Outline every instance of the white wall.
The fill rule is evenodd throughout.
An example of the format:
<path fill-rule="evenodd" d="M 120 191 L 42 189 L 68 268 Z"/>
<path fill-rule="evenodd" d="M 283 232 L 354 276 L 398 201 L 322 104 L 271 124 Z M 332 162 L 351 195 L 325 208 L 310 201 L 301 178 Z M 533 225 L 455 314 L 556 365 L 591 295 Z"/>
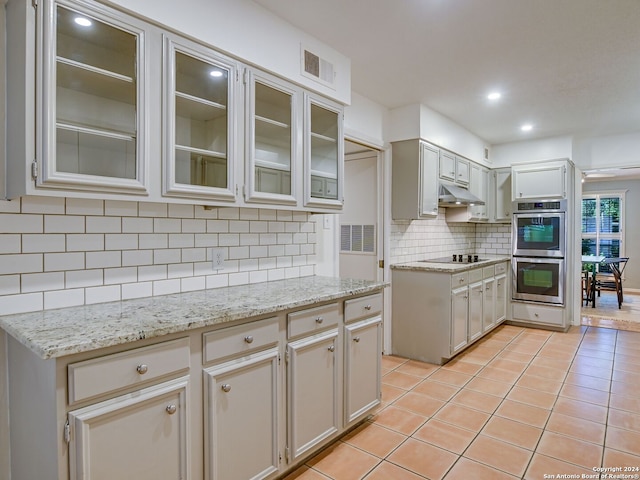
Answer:
<path fill-rule="evenodd" d="M 350 106 L 345 107 L 344 114 L 344 130 L 346 138 L 355 139 L 368 145 L 381 149 L 385 146 L 387 125 L 389 120 L 389 110 L 382 106 L 354 92 L 351 98 L 352 102 Z"/>
<path fill-rule="evenodd" d="M 508 143 L 504 144 L 494 145 L 491 151 L 491 156 L 494 168 L 509 166 L 513 164 L 520 163 L 565 158 L 573 159 L 573 152 L 572 137 L 568 136 L 561 136 L 534 140 Z"/>
<path fill-rule="evenodd" d="M 263 68 L 346 104 L 350 103 L 351 90 L 350 67 L 350 60 L 345 56 L 281 19 L 260 6 L 248 0 L 182 0 L 178 3 L 174 0 L 110 0 L 109 4 L 118 5 L 134 13 L 157 22 L 193 37 L 235 57 Z M 334 64 L 335 78 L 335 89 L 330 88 L 301 75 L 301 43 L 309 50 Z"/>
<path fill-rule="evenodd" d="M 575 138 L 573 144 L 573 159 L 575 164 L 583 170 L 587 169 L 607 167 L 640 166 L 640 132 L 630 134 L 583 138 Z"/>

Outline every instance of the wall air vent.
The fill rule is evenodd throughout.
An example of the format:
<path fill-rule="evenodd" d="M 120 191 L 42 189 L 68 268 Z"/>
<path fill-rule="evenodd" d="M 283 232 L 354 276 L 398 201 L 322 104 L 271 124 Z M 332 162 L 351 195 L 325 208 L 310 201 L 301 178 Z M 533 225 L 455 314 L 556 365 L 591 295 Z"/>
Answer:
<path fill-rule="evenodd" d="M 343 224 L 341 227 L 341 252 L 352 252 L 375 253 L 375 225 L 351 225 Z"/>
<path fill-rule="evenodd" d="M 324 85 L 334 88 L 335 82 L 335 73 L 334 64 L 314 53 L 302 47 L 302 65 L 301 74 Z"/>

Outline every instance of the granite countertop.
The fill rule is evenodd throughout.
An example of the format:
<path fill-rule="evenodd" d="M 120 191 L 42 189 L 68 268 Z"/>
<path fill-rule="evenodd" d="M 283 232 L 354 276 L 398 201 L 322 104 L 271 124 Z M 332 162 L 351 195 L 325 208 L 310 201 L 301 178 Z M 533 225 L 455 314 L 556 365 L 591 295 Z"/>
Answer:
<path fill-rule="evenodd" d="M 505 255 L 501 256 L 489 255 L 480 255 L 481 261 L 470 263 L 437 263 L 429 262 L 429 258 L 422 261 L 418 261 L 395 264 L 389 266 L 393 269 L 401 270 L 424 271 L 431 272 L 454 273 L 471 270 L 475 268 L 487 266 L 507 261 L 510 261 L 511 257 Z"/>
<path fill-rule="evenodd" d="M 21 314 L 0 316 L 0 327 L 43 359 L 55 358 L 102 348 L 223 323 L 339 299 L 349 296 L 373 292 L 388 285 L 384 282 L 316 276 L 306 277 L 184 293 Z"/>

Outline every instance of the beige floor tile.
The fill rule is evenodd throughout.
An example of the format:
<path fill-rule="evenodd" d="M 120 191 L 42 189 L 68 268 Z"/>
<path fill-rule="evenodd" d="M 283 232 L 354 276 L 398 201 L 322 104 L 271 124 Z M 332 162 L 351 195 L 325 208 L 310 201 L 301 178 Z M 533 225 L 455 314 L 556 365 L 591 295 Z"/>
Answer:
<path fill-rule="evenodd" d="M 436 413 L 435 418 L 444 422 L 452 424 L 478 433 L 491 415 L 459 405 L 448 403 Z"/>
<path fill-rule="evenodd" d="M 593 357 L 577 354 L 573 360 L 573 365 L 580 365 L 598 367 L 596 368 L 612 369 L 613 367 L 614 361 L 609 359 L 602 359 L 597 357 Z"/>
<path fill-rule="evenodd" d="M 582 475 L 593 475 L 594 471 L 590 468 L 585 468 L 565 462 L 560 460 L 536 453 L 534 454 L 523 480 L 541 480 L 546 478 L 550 478 L 549 475 L 561 474 L 562 475 L 578 475 L 573 478 L 581 478 Z M 568 476 L 566 478 L 572 478 Z"/>
<path fill-rule="evenodd" d="M 624 363 L 631 364 L 640 365 L 640 356 L 635 356 L 627 355 L 620 353 L 615 354 L 614 366 L 616 361 L 619 361 Z"/>
<path fill-rule="evenodd" d="M 640 365 L 637 363 L 619 360 L 615 360 L 613 367 L 614 370 L 618 370 L 627 372 L 632 373 L 637 373 L 639 369 Z"/>
<path fill-rule="evenodd" d="M 611 367 L 597 367 L 589 365 L 585 365 L 580 363 L 574 363 L 568 371 L 589 376 L 595 377 L 606 380 L 612 380 L 613 371 Z"/>
<path fill-rule="evenodd" d="M 616 381 L 623 382 L 627 383 L 631 385 L 636 385 L 640 384 L 640 373 L 636 372 L 636 373 L 629 372 L 617 370 L 614 369 L 612 379 Z"/>
<path fill-rule="evenodd" d="M 486 366 L 492 367 L 520 374 L 526 369 L 528 363 L 519 362 L 511 360 L 499 358 L 495 358 Z"/>
<path fill-rule="evenodd" d="M 534 355 L 538 353 L 542 345 L 535 344 L 529 343 L 521 343 L 519 344 L 515 343 L 510 343 L 505 349 L 510 351 L 514 351 L 519 353 L 530 354 Z"/>
<path fill-rule="evenodd" d="M 396 371 L 420 377 L 425 378 L 440 368 L 439 366 L 427 363 L 417 361 L 413 360 L 409 360 L 396 368 Z"/>
<path fill-rule="evenodd" d="M 550 414 L 550 411 L 545 409 L 509 400 L 504 400 L 504 401 L 495 412 L 496 415 L 540 428 L 544 426 Z"/>
<path fill-rule="evenodd" d="M 384 458 L 408 438 L 404 435 L 399 433 L 372 423 L 367 422 L 356 429 L 343 438 L 344 442 L 367 452 L 380 458 Z"/>
<path fill-rule="evenodd" d="M 380 459 L 343 442 L 339 442 L 332 445 L 307 462 L 307 465 L 327 476 L 335 480 L 358 480 L 362 478 L 376 466 L 380 461 Z"/>
<path fill-rule="evenodd" d="M 492 414 L 496 409 L 503 399 L 500 397 L 490 395 L 467 388 L 464 388 L 450 400 L 453 403 L 463 405 L 467 407 L 487 413 Z"/>
<path fill-rule="evenodd" d="M 405 409 L 423 416 L 424 417 L 432 417 L 445 403 L 445 402 L 423 395 L 417 393 L 409 392 L 397 400 L 393 404 L 394 406 Z"/>
<path fill-rule="evenodd" d="M 524 363 L 529 363 L 536 357 L 532 354 L 525 354 L 513 351 L 504 350 L 498 354 L 495 358 L 498 359 L 502 359 L 507 360 Z"/>
<path fill-rule="evenodd" d="M 629 396 L 611 393 L 610 398 L 610 402 L 609 407 L 614 409 L 623 410 L 635 413 L 640 415 L 640 398 L 633 396 Z"/>
<path fill-rule="evenodd" d="M 514 372 L 490 366 L 485 366 L 477 375 L 478 377 L 485 378 L 496 381 L 499 381 L 507 383 L 514 383 L 518 379 L 522 372 Z"/>
<path fill-rule="evenodd" d="M 640 358 L 640 352 L 635 345 L 620 345 L 616 350 L 616 354 L 627 355 L 633 357 Z"/>
<path fill-rule="evenodd" d="M 611 381 L 601 378 L 575 373 L 577 372 L 569 372 L 565 380 L 565 383 L 576 385 L 587 388 L 609 392 L 611 385 Z"/>
<path fill-rule="evenodd" d="M 496 416 L 491 417 L 481 432 L 484 435 L 492 437 L 533 451 L 537 445 L 543 431 L 542 429 L 528 425 L 509 419 Z"/>
<path fill-rule="evenodd" d="M 403 395 L 407 393 L 407 390 L 396 387 L 383 383 L 381 387 L 382 393 L 382 401 L 385 403 L 391 403 Z"/>
<path fill-rule="evenodd" d="M 505 472 L 520 477 L 523 475 L 525 471 L 533 452 L 499 440 L 483 435 L 479 435 L 464 453 L 463 457 L 471 459 Z M 495 452 L 500 452 L 498 456 Z"/>
<path fill-rule="evenodd" d="M 421 441 L 412 439 L 409 439 L 399 447 L 388 457 L 388 461 L 405 468 L 415 473 L 426 477 L 433 480 L 437 480 L 442 479 L 457 459 L 458 455 L 452 453 Z"/>
<path fill-rule="evenodd" d="M 476 432 L 454 426 L 454 425 L 442 422 L 436 419 L 431 419 L 417 431 L 412 437 L 426 442 L 460 455 L 469 445 L 476 436 Z"/>
<path fill-rule="evenodd" d="M 443 401 L 447 401 L 455 395 L 460 389 L 459 387 L 445 384 L 429 379 L 428 378 L 412 389 L 412 393 L 417 393 L 429 396 Z"/>
<path fill-rule="evenodd" d="M 374 416 L 373 423 L 386 427 L 405 435 L 410 435 L 416 431 L 428 419 L 425 417 L 391 405 Z"/>
<path fill-rule="evenodd" d="M 475 375 L 483 366 L 473 363 L 467 362 L 463 360 L 455 360 L 455 359 L 440 367 L 444 370 L 449 370 L 468 375 Z"/>
<path fill-rule="evenodd" d="M 577 418 L 582 418 L 603 424 L 606 423 L 608 410 L 606 406 L 602 406 L 591 403 L 565 397 L 559 397 L 552 411 Z"/>
<path fill-rule="evenodd" d="M 603 467 L 615 468 L 618 467 L 640 467 L 640 456 L 634 455 L 605 447 L 603 463 Z M 627 472 L 631 474 L 636 474 L 639 472 Z"/>
<path fill-rule="evenodd" d="M 640 433 L 622 429 L 617 427 L 609 426 L 606 432 L 605 446 L 609 448 L 626 452 L 631 454 L 640 456 Z"/>
<path fill-rule="evenodd" d="M 424 480 L 424 476 L 420 476 L 410 471 L 386 461 L 383 461 L 374 468 L 365 478 L 365 480 Z"/>
<path fill-rule="evenodd" d="M 577 357 L 586 357 L 594 359 L 597 358 L 610 361 L 614 359 L 614 352 L 601 351 L 596 349 L 592 349 L 580 347 L 577 352 L 576 360 L 581 360 Z"/>
<path fill-rule="evenodd" d="M 456 463 L 445 477 L 445 480 L 514 480 L 518 478 L 501 471 L 466 458 L 462 457 Z"/>
<path fill-rule="evenodd" d="M 566 375 L 567 371 L 565 370 L 547 367 L 535 365 L 530 365 L 525 372 L 527 374 L 540 377 L 551 380 L 558 381 L 563 381 Z"/>
<path fill-rule="evenodd" d="M 469 375 L 449 370 L 441 369 L 431 375 L 429 379 L 443 383 L 451 385 L 458 387 L 462 387 L 470 380 L 474 377 Z"/>
<path fill-rule="evenodd" d="M 382 383 L 406 390 L 410 390 L 423 380 L 423 378 L 412 375 L 405 374 L 400 372 L 397 369 L 385 375 L 382 379 Z"/>
<path fill-rule="evenodd" d="M 528 374 L 525 373 L 520 377 L 516 383 L 517 386 L 533 389 L 556 395 L 558 394 L 562 386 L 562 381 L 552 380 Z"/>
<path fill-rule="evenodd" d="M 629 396 L 640 396 L 640 384 L 631 385 L 626 382 L 621 382 L 612 380 L 611 385 L 611 393 L 619 394 Z M 640 370 L 640 364 L 637 368 Z"/>
<path fill-rule="evenodd" d="M 512 384 L 506 382 L 502 382 L 480 377 L 474 377 L 465 387 L 465 388 L 504 398 L 512 387 Z"/>
<path fill-rule="evenodd" d="M 564 370 L 568 369 L 571 365 L 573 358 L 569 357 L 563 359 L 550 357 L 538 354 L 532 361 L 531 364 L 533 365 Z"/>
<path fill-rule="evenodd" d="M 330 478 L 311 468 L 305 465 L 295 470 L 284 478 L 283 480 L 330 480 Z"/>
<path fill-rule="evenodd" d="M 392 355 L 382 355 L 382 368 L 385 368 L 389 370 L 393 370 L 402 364 L 408 361 L 408 359 Z"/>
<path fill-rule="evenodd" d="M 640 414 L 630 412 L 621 410 L 617 410 L 612 408 L 609 412 L 607 420 L 607 424 L 613 426 L 632 431 L 640 433 Z"/>
<path fill-rule="evenodd" d="M 561 434 L 600 445 L 604 445 L 605 428 L 604 424 L 570 416 L 555 412 L 553 412 L 548 421 L 545 430 Z"/>
<path fill-rule="evenodd" d="M 599 465 L 603 450 L 603 446 L 586 442 L 545 430 L 538 445 L 536 452 L 589 469 Z"/>
<path fill-rule="evenodd" d="M 518 386 L 514 386 L 506 397 L 507 399 L 550 410 L 553 406 L 557 398 L 555 394 L 548 393 Z"/>
<path fill-rule="evenodd" d="M 559 396 L 571 398 L 603 406 L 608 406 L 609 400 L 609 393 L 600 390 L 596 390 L 569 384 L 565 384 L 561 389 Z"/>

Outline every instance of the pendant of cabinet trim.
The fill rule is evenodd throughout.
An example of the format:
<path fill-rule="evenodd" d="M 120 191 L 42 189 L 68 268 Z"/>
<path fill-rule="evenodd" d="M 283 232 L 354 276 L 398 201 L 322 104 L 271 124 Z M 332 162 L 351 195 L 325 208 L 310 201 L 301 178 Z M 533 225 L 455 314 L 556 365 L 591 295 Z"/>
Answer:
<path fill-rule="evenodd" d="M 218 206 L 281 208 L 329 213 L 343 209 L 343 106 L 282 79 L 246 65 L 211 48 L 113 8 L 88 0 L 42 0 L 35 6 L 23 0 L 8 0 L 6 11 L 7 35 L 7 110 L 12 120 L 7 126 L 7 198 L 34 195 L 200 204 Z"/>

